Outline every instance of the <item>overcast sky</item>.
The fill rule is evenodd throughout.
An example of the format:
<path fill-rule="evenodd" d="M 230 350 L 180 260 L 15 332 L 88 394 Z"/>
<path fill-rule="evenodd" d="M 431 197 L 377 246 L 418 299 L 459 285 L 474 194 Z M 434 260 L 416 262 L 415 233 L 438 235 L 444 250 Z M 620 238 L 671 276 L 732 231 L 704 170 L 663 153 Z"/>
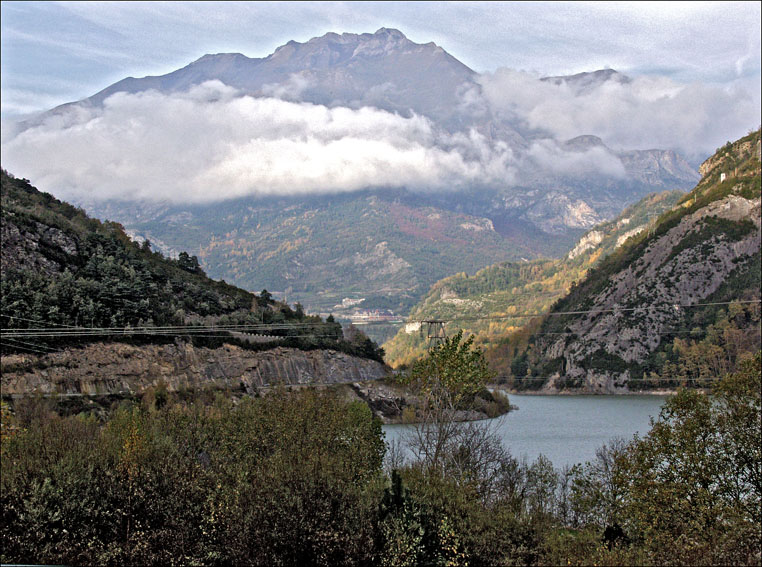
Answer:
<path fill-rule="evenodd" d="M 563 141 L 585 133 L 600 136 L 611 149 L 675 149 L 697 164 L 725 142 L 742 136 L 760 123 L 760 2 L 677 3 L 555 2 L 2 2 L 2 166 L 62 198 L 136 198 L 199 201 L 248 195 L 352 191 L 376 185 L 429 189 L 458 188 L 476 183 L 508 187 L 526 171 L 549 168 L 553 174 L 585 175 L 592 171 L 618 178 L 625 174 L 619 158 L 601 148 L 572 155 L 560 151 Z M 250 57 L 265 57 L 290 40 L 304 42 L 329 32 L 372 33 L 382 27 L 398 29 L 416 43 L 434 42 L 477 72 L 481 89 L 462 93 L 473 112 L 487 108 L 549 135 L 520 154 L 500 140 L 490 140 L 473 131 L 447 136 L 424 117 L 405 117 L 376 109 L 327 108 L 278 97 L 252 99 L 216 81 L 182 93 L 118 94 L 101 108 L 83 108 L 66 118 L 52 117 L 40 126 L 16 132 L 18 118 L 90 96 L 123 78 L 167 74 L 209 53 L 238 52 Z M 610 82 L 590 92 L 576 93 L 562 85 L 539 81 L 542 76 L 571 74 L 609 67 L 631 76 L 632 82 Z"/>
<path fill-rule="evenodd" d="M 417 44 L 433 41 L 477 72 L 492 72 L 502 67 L 550 75 L 567 74 L 610 67 L 633 76 L 659 74 L 681 83 L 730 84 L 742 82 L 760 88 L 760 2 L 755 2 L 572 2 L 157 2 L 2 2 L 2 113 L 4 117 L 45 110 L 62 103 L 82 99 L 127 76 L 159 75 L 178 69 L 206 53 L 239 52 L 251 57 L 264 57 L 289 40 L 305 41 L 330 31 L 358 33 L 373 32 L 381 27 L 398 28 Z"/>

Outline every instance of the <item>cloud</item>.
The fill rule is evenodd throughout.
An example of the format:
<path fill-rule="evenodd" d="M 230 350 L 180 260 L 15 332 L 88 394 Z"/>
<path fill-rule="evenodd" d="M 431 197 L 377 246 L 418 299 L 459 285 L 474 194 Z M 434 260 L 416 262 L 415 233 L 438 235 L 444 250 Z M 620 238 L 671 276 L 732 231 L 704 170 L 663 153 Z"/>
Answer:
<path fill-rule="evenodd" d="M 478 80 L 482 88 L 482 95 L 496 114 L 531 129 L 541 130 L 556 138 L 564 140 L 585 134 L 599 135 L 610 147 L 625 149 L 671 148 L 693 157 L 710 154 L 729 139 L 742 135 L 760 123 L 759 87 L 751 81 L 744 86 L 737 83 L 728 87 L 700 84 L 681 85 L 668 78 L 643 76 L 628 81 L 608 80 L 594 88 L 578 89 L 567 83 L 554 84 L 529 73 L 506 69 L 501 69 L 494 73 L 481 75 Z"/>
<path fill-rule="evenodd" d="M 504 143 L 491 143 L 475 132 L 453 136 L 438 132 L 427 118 L 414 115 L 408 118 L 369 107 L 353 109 L 246 96 L 217 81 L 209 81 L 184 93 L 167 95 L 152 90 L 134 94 L 118 93 L 105 100 L 103 107 L 78 106 L 70 113 L 49 116 L 43 123 L 2 142 L 2 161 L 6 169 L 34 180 L 38 186 L 63 198 L 81 202 L 108 198 L 162 200 L 177 202 L 206 202 L 250 195 L 278 195 L 361 190 L 368 187 L 407 187 L 424 190 L 456 189 L 467 184 L 509 184 L 515 174 L 513 155 Z"/>
<path fill-rule="evenodd" d="M 273 83 L 263 85 L 261 89 L 262 94 L 268 97 L 278 98 L 284 100 L 298 101 L 301 97 L 303 92 L 310 87 L 310 80 L 301 73 L 292 73 L 286 81 L 282 83 Z"/>
<path fill-rule="evenodd" d="M 102 106 L 72 105 L 68 112 L 49 114 L 40 125 L 18 132 L 3 125 L 2 164 L 8 171 L 32 179 L 40 188 L 76 202 L 110 199 L 139 199 L 185 203 L 202 203 L 252 195 L 296 195 L 356 191 L 368 188 L 391 187 L 427 191 L 444 191 L 472 187 L 507 189 L 515 184 L 542 183 L 552 178 L 604 176 L 622 180 L 627 174 L 621 161 L 611 149 L 674 148 L 692 157 L 704 157 L 733 137 L 725 135 L 734 130 L 744 133 L 759 123 L 760 109 L 750 92 L 703 85 L 681 85 L 661 76 L 579 85 L 541 80 L 534 74 L 506 69 L 477 77 L 477 83 L 462 88 L 460 109 L 476 127 L 457 133 L 444 131 L 423 115 L 403 116 L 368 106 L 332 107 L 295 100 L 311 85 L 303 75 L 293 74 L 287 81 L 265 87 L 266 97 L 248 96 L 218 81 L 209 81 L 180 93 L 165 94 L 155 91 L 117 93 L 106 99 Z M 514 144 L 483 127 L 490 114 L 528 134 L 526 143 Z M 563 142 L 586 133 L 601 137 L 606 146 L 578 144 L 571 148 Z M 382 97 L 393 85 L 383 85 L 365 98 Z"/>
<path fill-rule="evenodd" d="M 624 166 L 620 159 L 604 147 L 597 146 L 581 151 L 565 151 L 554 140 L 540 140 L 532 144 L 526 154 L 526 159 L 533 163 L 535 169 L 554 174 L 566 176 L 584 176 L 603 175 L 615 178 L 624 178 L 627 174 Z"/>

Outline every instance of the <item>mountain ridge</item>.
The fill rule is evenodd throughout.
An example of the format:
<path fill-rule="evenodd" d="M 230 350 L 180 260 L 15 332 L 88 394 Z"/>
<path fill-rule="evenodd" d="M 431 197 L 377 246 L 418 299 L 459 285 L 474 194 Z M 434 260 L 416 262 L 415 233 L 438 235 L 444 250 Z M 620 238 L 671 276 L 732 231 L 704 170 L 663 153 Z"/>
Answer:
<path fill-rule="evenodd" d="M 502 343 L 529 320 L 523 315 L 530 312 L 538 315 L 548 309 L 553 302 L 565 295 L 588 270 L 623 244 L 626 239 L 647 229 L 653 215 L 670 209 L 684 194 L 678 190 L 648 196 L 623 211 L 617 218 L 598 224 L 584 234 L 564 258 L 526 262 L 505 262 L 486 267 L 470 275 L 464 272 L 449 276 L 435 283 L 419 303 L 411 309 L 408 320 L 446 319 L 445 331 L 452 335 L 459 330 L 475 335 L 475 342 L 484 349 L 493 369 L 504 375 L 509 372 L 510 358 L 505 355 Z M 420 333 L 420 327 L 413 323 L 400 330 L 395 337 L 384 344 L 388 362 L 394 366 L 407 365 L 424 353 L 428 345 Z"/>

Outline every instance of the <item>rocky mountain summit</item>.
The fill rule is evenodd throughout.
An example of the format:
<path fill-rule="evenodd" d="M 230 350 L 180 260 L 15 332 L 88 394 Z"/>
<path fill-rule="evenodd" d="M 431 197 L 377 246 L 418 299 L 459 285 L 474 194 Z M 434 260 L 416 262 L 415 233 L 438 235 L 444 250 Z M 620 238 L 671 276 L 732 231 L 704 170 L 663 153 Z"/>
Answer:
<path fill-rule="evenodd" d="M 458 88 L 473 81 L 474 72 L 434 43 L 417 44 L 409 40 L 399 30 L 382 28 L 371 34 L 329 33 L 302 43 L 291 40 L 264 58 L 251 58 L 239 53 L 206 54 L 185 67 L 164 75 L 139 78 L 128 77 L 81 101 L 59 106 L 51 112 L 61 115 L 80 105 L 99 106 L 114 93 L 135 93 L 151 90 L 167 93 L 182 91 L 209 80 L 217 80 L 247 95 L 284 98 L 335 107 L 342 106 L 353 108 L 369 106 L 393 112 L 423 114 L 457 127 Z"/>

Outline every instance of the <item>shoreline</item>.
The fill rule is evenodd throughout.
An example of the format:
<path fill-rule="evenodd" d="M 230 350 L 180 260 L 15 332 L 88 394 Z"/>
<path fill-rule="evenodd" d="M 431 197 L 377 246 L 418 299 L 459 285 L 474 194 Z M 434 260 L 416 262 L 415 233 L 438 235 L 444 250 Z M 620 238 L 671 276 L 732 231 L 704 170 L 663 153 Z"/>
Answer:
<path fill-rule="evenodd" d="M 548 396 L 586 396 L 605 397 L 610 396 L 614 397 L 623 396 L 673 396 L 677 394 L 679 390 L 673 389 L 661 389 L 637 391 L 603 392 L 559 390 L 561 391 L 541 390 L 518 390 L 506 387 L 502 385 L 488 385 L 487 388 L 498 390 L 509 395 Z M 704 388 L 695 390 L 705 392 L 710 392 Z"/>

